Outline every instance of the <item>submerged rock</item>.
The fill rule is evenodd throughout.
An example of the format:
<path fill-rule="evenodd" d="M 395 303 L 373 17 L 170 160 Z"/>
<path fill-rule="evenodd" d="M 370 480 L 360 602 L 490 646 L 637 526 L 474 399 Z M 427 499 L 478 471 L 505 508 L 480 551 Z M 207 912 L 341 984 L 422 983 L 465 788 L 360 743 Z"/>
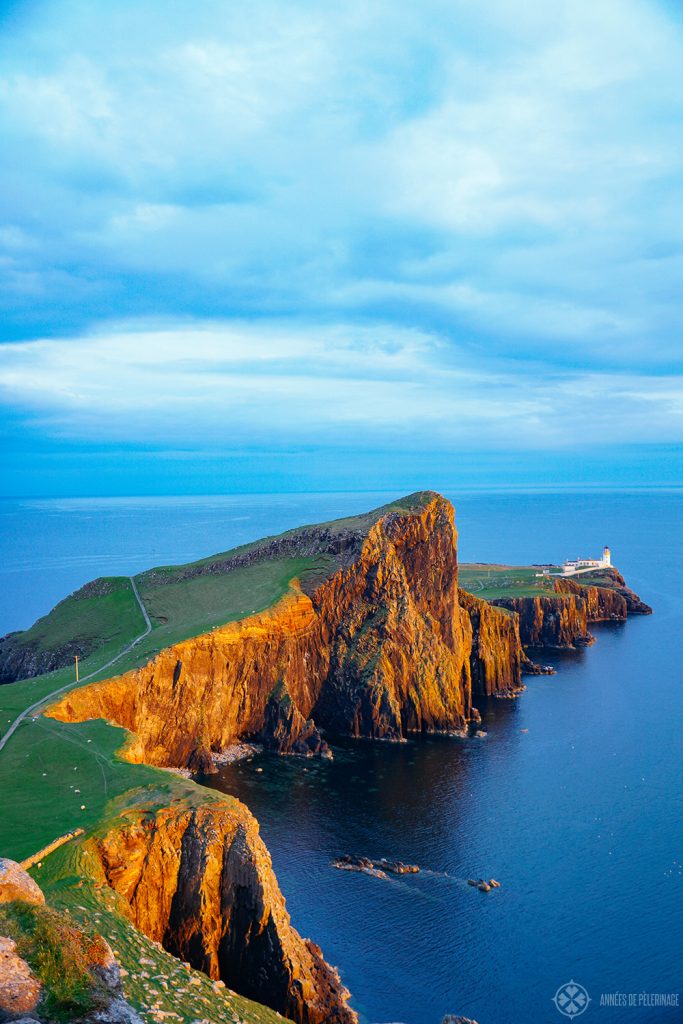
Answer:
<path fill-rule="evenodd" d="M 482 878 L 476 879 L 469 878 L 471 879 L 467 879 L 467 884 L 472 887 L 476 888 L 480 891 L 485 892 L 491 891 L 491 889 L 500 887 L 500 883 L 494 879 L 486 880 Z"/>
<path fill-rule="evenodd" d="M 349 854 L 345 854 L 331 862 L 332 866 L 340 870 L 358 871 L 374 875 L 378 877 L 386 877 L 387 872 L 394 874 L 414 874 L 420 871 L 419 866 L 398 861 L 390 861 L 385 858 L 377 860 Z"/>

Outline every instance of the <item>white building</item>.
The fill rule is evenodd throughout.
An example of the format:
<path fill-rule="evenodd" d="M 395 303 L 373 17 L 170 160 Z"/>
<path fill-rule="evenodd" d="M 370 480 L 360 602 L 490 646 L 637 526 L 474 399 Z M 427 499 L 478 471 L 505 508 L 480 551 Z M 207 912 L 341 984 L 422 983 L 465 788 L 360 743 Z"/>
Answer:
<path fill-rule="evenodd" d="M 565 561 L 562 566 L 562 575 L 570 575 L 597 569 L 603 569 L 611 567 L 611 552 L 609 547 L 605 545 L 601 559 L 578 559 Z"/>

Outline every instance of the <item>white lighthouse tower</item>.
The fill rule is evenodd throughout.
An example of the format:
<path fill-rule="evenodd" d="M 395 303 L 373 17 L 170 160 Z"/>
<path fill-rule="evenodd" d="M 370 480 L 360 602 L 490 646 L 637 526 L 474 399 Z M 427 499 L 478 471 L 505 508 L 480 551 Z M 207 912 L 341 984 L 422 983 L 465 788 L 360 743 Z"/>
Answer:
<path fill-rule="evenodd" d="M 606 545 L 603 549 L 602 562 L 602 567 L 605 568 L 611 567 L 611 552 L 609 547 Z"/>

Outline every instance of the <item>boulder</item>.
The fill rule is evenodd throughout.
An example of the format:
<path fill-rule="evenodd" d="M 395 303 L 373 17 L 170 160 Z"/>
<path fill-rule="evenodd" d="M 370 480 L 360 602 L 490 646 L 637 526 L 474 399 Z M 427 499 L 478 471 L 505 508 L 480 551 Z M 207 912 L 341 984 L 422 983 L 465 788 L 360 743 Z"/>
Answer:
<path fill-rule="evenodd" d="M 45 904 L 45 898 L 41 889 L 26 871 L 15 861 L 5 858 L 0 858 L 0 904 L 17 900 L 37 905 Z"/>
<path fill-rule="evenodd" d="M 89 948 L 90 970 L 103 981 L 106 987 L 118 994 L 121 986 L 121 974 L 119 965 L 109 944 L 99 933 L 93 940 Z"/>
<path fill-rule="evenodd" d="M 34 1011 L 41 997 L 42 987 L 29 966 L 18 953 L 15 941 L 5 936 L 0 936 L 0 1021 L 13 1021 Z"/>

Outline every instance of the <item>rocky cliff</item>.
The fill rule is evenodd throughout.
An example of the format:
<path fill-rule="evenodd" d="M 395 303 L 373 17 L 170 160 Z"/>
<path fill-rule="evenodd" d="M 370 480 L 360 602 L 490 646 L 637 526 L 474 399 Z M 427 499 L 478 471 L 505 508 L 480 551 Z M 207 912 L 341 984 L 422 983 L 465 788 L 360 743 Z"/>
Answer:
<path fill-rule="evenodd" d="M 193 808 L 182 806 L 126 812 L 109 832 L 88 842 L 102 880 L 124 898 L 131 919 L 138 929 L 174 955 L 241 994 L 269 1006 L 300 1024 L 355 1024 L 357 1017 L 347 1004 L 348 995 L 336 970 L 326 963 L 319 947 L 294 931 L 255 819 L 238 800 L 220 800 Z"/>
<path fill-rule="evenodd" d="M 514 695 L 523 689 L 521 678 L 523 672 L 533 667 L 524 654 L 520 639 L 519 616 L 504 608 L 499 608 L 461 589 L 459 593 L 460 604 L 468 613 L 472 627 L 472 644 L 470 656 L 470 665 L 473 696 Z"/>
<path fill-rule="evenodd" d="M 590 623 L 609 621 L 623 621 L 631 614 L 651 614 L 652 610 L 626 584 L 620 573 L 613 568 L 599 573 L 600 584 L 582 583 L 576 578 L 558 578 L 553 582 L 554 595 L 545 595 L 494 599 L 492 603 L 515 612 L 519 615 L 519 630 L 522 645 L 532 647 L 567 648 L 590 645 L 594 640 L 588 628 Z"/>
<path fill-rule="evenodd" d="M 517 613 L 520 635 L 523 645 L 533 648 L 567 648 L 589 645 L 595 641 L 588 629 L 588 617 L 586 601 L 581 597 L 573 594 L 558 594 L 537 596 L 513 597 L 496 599 L 491 603 Z"/>
<path fill-rule="evenodd" d="M 100 716 L 124 726 L 135 734 L 127 756 L 155 764 L 206 767 L 212 753 L 241 738 L 256 739 L 284 752 L 311 753 L 326 750 L 320 730 L 357 737 L 400 739 L 412 731 L 451 732 L 465 729 L 473 715 L 472 692 L 486 694 L 518 688 L 522 655 L 514 618 L 467 595 L 458 594 L 457 539 L 452 506 L 444 498 L 430 492 L 418 496 L 408 511 L 390 511 L 373 522 L 362 539 L 344 549 L 356 553 L 306 595 L 294 580 L 288 594 L 268 611 L 226 625 L 165 650 L 142 669 L 70 693 L 48 713 L 67 722 Z"/>

